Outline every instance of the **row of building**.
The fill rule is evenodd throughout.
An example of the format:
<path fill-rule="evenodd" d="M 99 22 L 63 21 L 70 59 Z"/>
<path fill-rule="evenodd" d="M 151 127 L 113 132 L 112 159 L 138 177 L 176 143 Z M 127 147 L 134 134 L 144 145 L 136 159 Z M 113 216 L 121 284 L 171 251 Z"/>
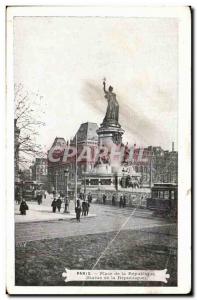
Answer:
<path fill-rule="evenodd" d="M 149 146 L 143 149 L 143 157 L 145 157 L 146 153 L 150 154 L 147 161 L 143 160 L 134 159 L 131 161 L 126 160 L 122 162 L 122 172 L 124 178 L 124 171 L 126 177 L 128 173 L 126 169 L 132 168 L 139 179 L 140 186 L 145 187 L 151 186 L 154 183 L 160 183 L 164 182 L 177 183 L 178 179 L 178 153 L 174 149 L 173 143 L 171 151 L 166 151 L 159 147 Z M 46 189 L 51 192 L 54 190 L 65 191 L 66 179 L 70 190 L 74 189 L 76 164 L 75 159 L 71 159 L 63 162 L 63 151 L 57 150 L 55 155 L 60 158 L 58 162 L 51 162 L 51 160 L 47 158 L 37 158 L 29 170 L 23 171 L 23 180 L 26 178 L 43 183 Z M 77 132 L 77 146 L 78 152 L 84 146 L 88 146 L 93 151 L 97 147 L 98 139 L 97 131 L 98 127 L 96 123 L 87 122 L 82 124 Z M 94 160 L 88 162 L 84 159 L 77 164 L 78 184 L 86 184 L 88 189 L 88 185 L 102 185 L 107 179 L 109 182 L 109 178 L 98 179 L 91 176 L 91 180 L 88 176 L 94 168 L 95 162 Z M 49 151 L 52 149 L 63 149 L 68 143 L 63 137 L 56 137 Z M 139 155 L 140 149 L 134 145 L 134 150 L 135 156 Z M 69 142 L 70 145 L 75 145 L 76 142 L 75 138 Z M 109 184 L 113 184 L 113 180 L 112 178 Z M 103 167 L 107 168 L 107 164 Z"/>

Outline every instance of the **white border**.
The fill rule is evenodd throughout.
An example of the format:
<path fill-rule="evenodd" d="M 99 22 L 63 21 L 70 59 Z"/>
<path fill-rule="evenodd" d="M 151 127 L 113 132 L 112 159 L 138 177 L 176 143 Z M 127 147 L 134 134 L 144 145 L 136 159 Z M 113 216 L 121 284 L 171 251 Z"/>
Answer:
<path fill-rule="evenodd" d="M 94 7 L 74 7 L 70 6 L 64 7 L 12 7 L 8 9 L 7 20 L 7 118 L 6 122 L 7 132 L 7 151 L 6 155 L 7 169 L 7 185 L 7 236 L 7 287 L 9 294 L 178 294 L 184 294 L 189 293 L 191 281 L 191 254 L 190 250 L 191 240 L 191 195 L 189 191 L 191 187 L 191 156 L 190 152 L 191 142 L 191 86 L 191 39 L 190 12 L 189 8 L 183 7 L 124 7 L 120 6 L 116 7 Z M 14 152 L 13 134 L 14 130 L 13 121 L 13 64 L 13 16 L 87 16 L 152 17 L 170 17 L 179 19 L 179 116 L 178 146 L 179 160 L 179 203 L 178 212 L 179 216 L 178 231 L 178 287 L 67 287 L 69 286 L 61 287 L 20 287 L 14 285 L 14 213 L 14 200 L 13 186 L 14 180 L 14 160 L 12 159 Z"/>

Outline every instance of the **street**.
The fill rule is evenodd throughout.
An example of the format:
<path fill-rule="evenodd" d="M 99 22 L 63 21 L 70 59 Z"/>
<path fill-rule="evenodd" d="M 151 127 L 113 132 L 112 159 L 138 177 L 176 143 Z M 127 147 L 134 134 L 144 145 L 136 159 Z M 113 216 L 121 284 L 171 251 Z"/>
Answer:
<path fill-rule="evenodd" d="M 64 283 L 62 276 L 63 268 L 78 269 L 113 269 L 126 269 L 130 270 L 141 269 L 168 269 L 170 273 L 170 279 L 167 285 L 176 285 L 177 238 L 176 225 L 164 219 L 156 218 L 152 216 L 152 212 L 144 209 L 128 208 L 122 208 L 93 203 L 90 208 L 90 212 L 94 217 L 81 217 L 81 222 L 79 223 L 74 219 L 21 223 L 15 223 L 16 245 L 16 285 L 75 285 L 75 282 Z M 162 283 L 141 283 L 123 282 L 118 285 L 162 285 Z M 87 285 L 102 285 L 104 282 L 90 282 L 88 283 L 80 283 Z M 112 285 L 117 284 L 112 282 L 105 282 L 104 285 Z M 99 260 L 95 267 L 95 262 Z"/>
<path fill-rule="evenodd" d="M 95 204 L 92 204 L 90 208 L 90 214 L 96 215 L 96 217 L 89 218 L 85 217 L 81 217 L 81 222 L 77 223 L 75 219 L 70 220 L 61 220 L 61 216 L 62 215 L 58 214 L 60 221 L 54 220 L 56 221 L 40 222 L 33 222 L 25 224 L 21 223 L 16 223 L 16 243 L 30 241 L 63 237 L 76 236 L 88 234 L 102 233 L 103 232 L 118 231 L 124 223 L 128 218 L 128 221 L 122 229 L 136 230 L 146 228 L 151 228 L 155 226 L 162 226 L 167 223 L 162 219 L 157 219 L 152 217 L 152 212 L 148 210 L 140 209 L 122 208 L 111 206 Z M 73 205 L 71 205 L 71 211 L 75 211 Z"/>

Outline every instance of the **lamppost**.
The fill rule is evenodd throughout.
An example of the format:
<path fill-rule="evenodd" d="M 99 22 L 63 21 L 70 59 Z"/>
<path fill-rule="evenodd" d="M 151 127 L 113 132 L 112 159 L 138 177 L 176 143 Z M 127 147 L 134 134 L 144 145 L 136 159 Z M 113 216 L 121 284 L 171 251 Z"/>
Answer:
<path fill-rule="evenodd" d="M 86 202 L 86 170 L 85 168 L 84 177 L 84 199 Z"/>
<path fill-rule="evenodd" d="M 150 177 L 149 184 L 150 188 L 152 188 L 153 182 L 153 171 L 152 173 L 153 169 L 153 152 L 152 149 L 150 155 L 149 159 L 150 159 L 149 163 L 150 173 Z"/>
<path fill-rule="evenodd" d="M 69 208 L 68 192 L 68 180 L 69 170 L 67 168 L 64 170 L 65 182 L 65 206 L 64 213 L 69 213 L 68 207 Z"/>
<path fill-rule="evenodd" d="M 58 172 L 56 170 L 55 175 L 55 193 L 57 196 L 57 180 Z"/>
<path fill-rule="evenodd" d="M 122 187 L 125 188 L 127 187 L 126 182 L 125 173 L 127 173 L 127 169 L 126 171 L 123 167 L 122 172 L 123 175 L 122 180 Z"/>

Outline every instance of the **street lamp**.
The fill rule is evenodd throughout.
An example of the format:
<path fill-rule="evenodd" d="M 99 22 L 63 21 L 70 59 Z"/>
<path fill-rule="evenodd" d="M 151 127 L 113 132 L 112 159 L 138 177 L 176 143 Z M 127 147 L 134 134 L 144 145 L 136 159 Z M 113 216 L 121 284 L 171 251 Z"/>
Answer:
<path fill-rule="evenodd" d="M 125 173 L 128 171 L 123 168 L 122 171 L 123 176 L 122 181 L 122 187 L 124 188 L 128 187 L 126 185 Z"/>
<path fill-rule="evenodd" d="M 58 172 L 56 170 L 55 175 L 55 193 L 57 196 L 57 180 Z"/>
<path fill-rule="evenodd" d="M 67 168 L 64 170 L 65 182 L 65 206 L 64 213 L 69 213 L 68 207 L 69 207 L 68 192 L 68 179 L 69 171 Z"/>
<path fill-rule="evenodd" d="M 152 150 L 151 149 L 150 158 L 149 164 L 150 170 L 150 181 L 149 182 L 150 188 L 152 188 L 153 178 L 152 170 L 153 168 L 153 154 L 154 154 Z"/>

